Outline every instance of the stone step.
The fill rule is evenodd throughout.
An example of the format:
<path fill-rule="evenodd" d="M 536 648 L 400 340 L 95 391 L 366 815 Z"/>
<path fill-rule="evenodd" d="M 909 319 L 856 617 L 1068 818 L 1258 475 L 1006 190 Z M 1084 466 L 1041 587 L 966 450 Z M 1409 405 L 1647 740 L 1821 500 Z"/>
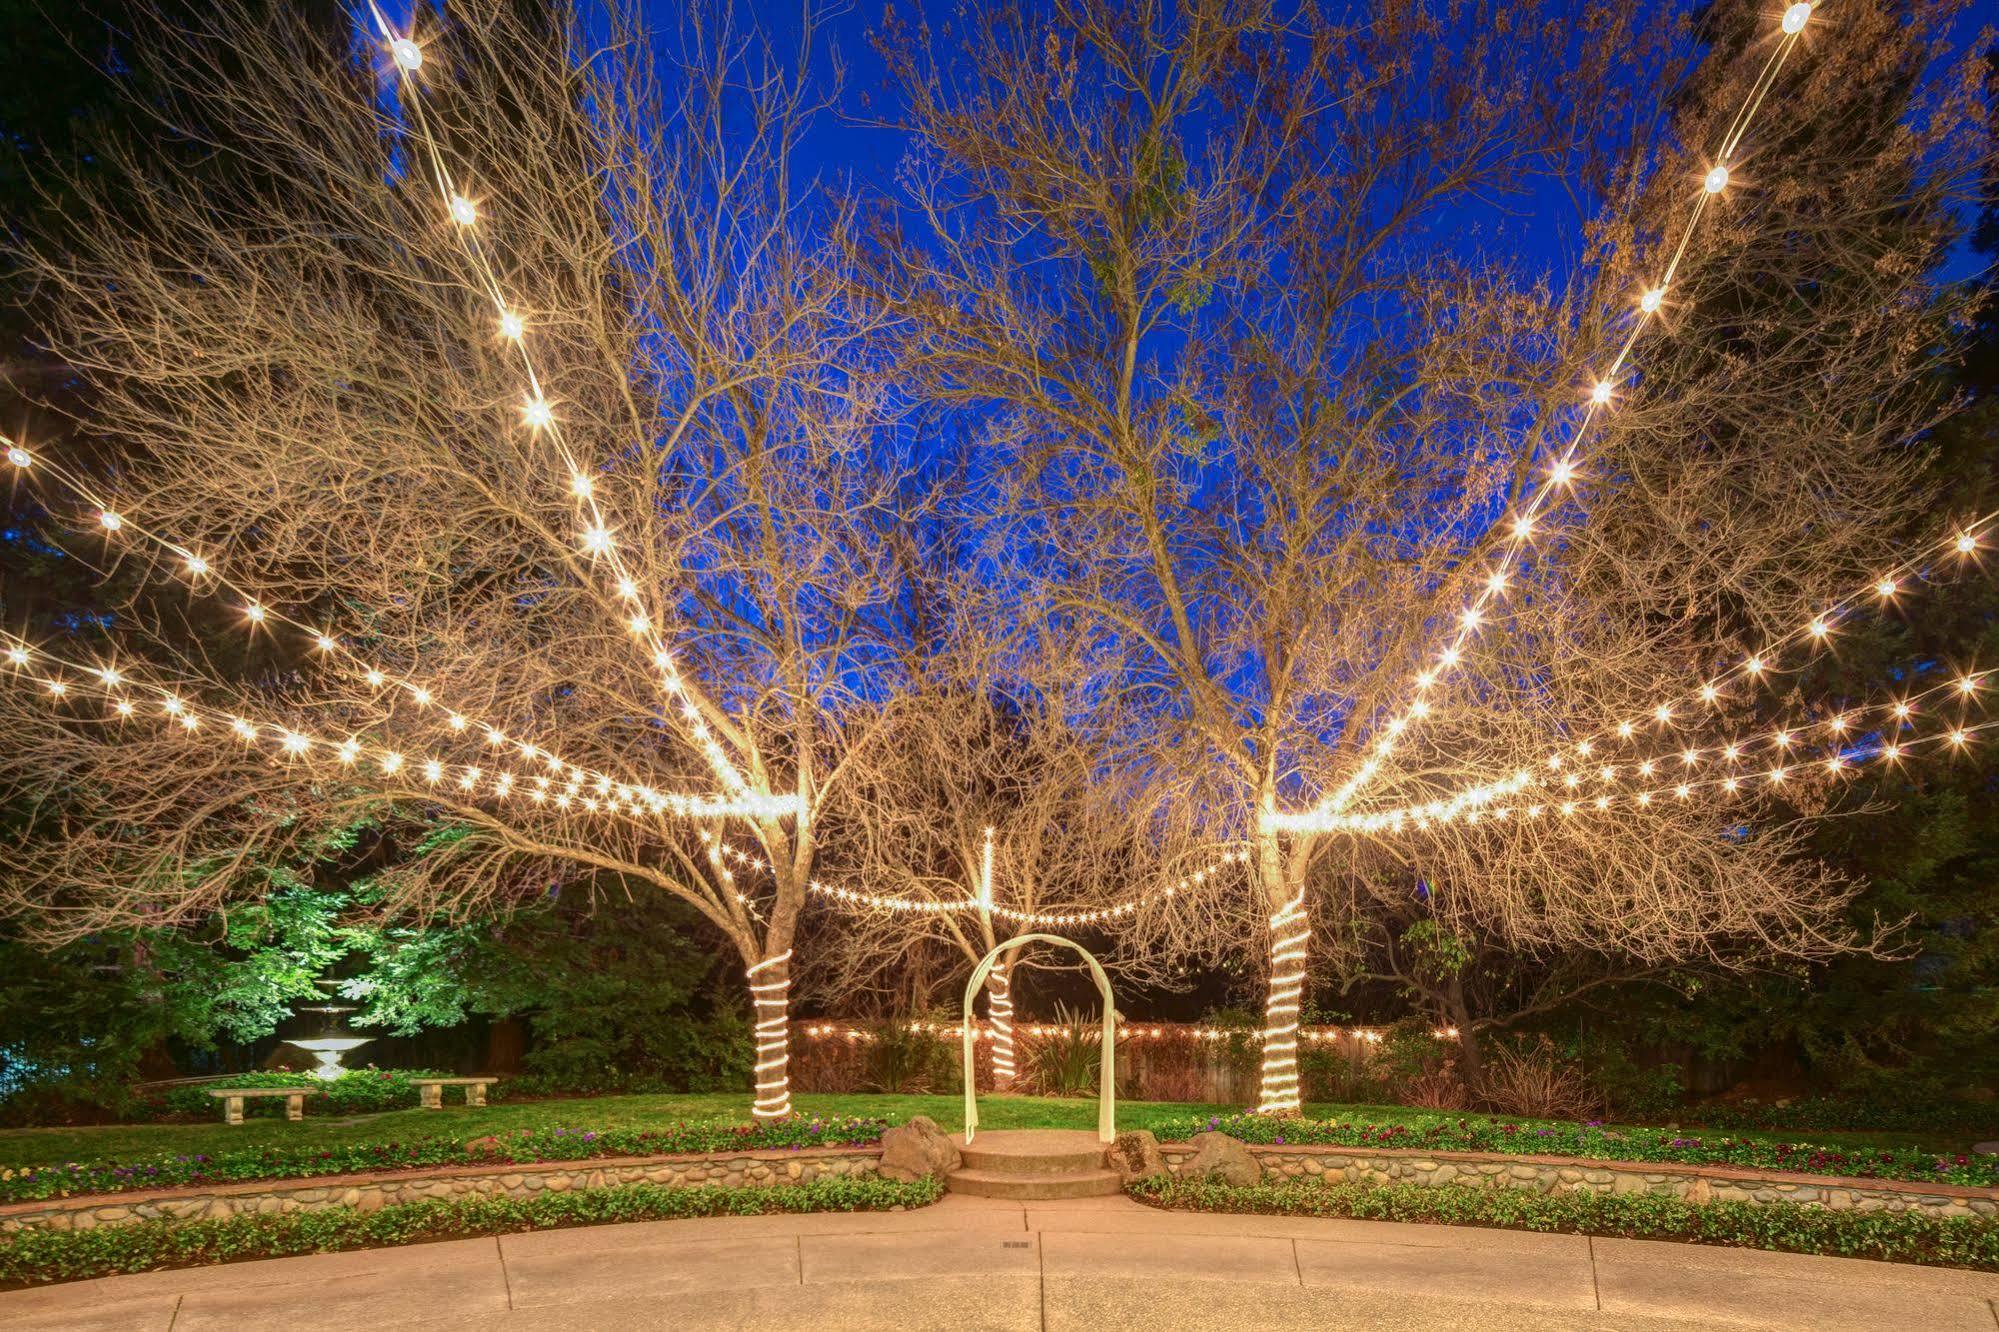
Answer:
<path fill-rule="evenodd" d="M 967 1147 L 961 1134 L 953 1139 L 966 1169 L 990 1173 L 1044 1175 L 1092 1172 L 1104 1168 L 1106 1147 L 1093 1134 L 1084 1132 L 1035 1130 L 1031 1131 L 1000 1131 L 977 1134 L 974 1143 Z"/>
<path fill-rule="evenodd" d="M 971 1169 L 961 1169 L 946 1176 L 946 1187 L 949 1192 L 999 1199 L 1022 1200 L 1053 1200 L 1115 1195 L 1123 1189 L 1120 1176 L 1114 1171 L 1098 1168 L 1092 1170 L 1057 1173 L 1029 1174 Z"/>

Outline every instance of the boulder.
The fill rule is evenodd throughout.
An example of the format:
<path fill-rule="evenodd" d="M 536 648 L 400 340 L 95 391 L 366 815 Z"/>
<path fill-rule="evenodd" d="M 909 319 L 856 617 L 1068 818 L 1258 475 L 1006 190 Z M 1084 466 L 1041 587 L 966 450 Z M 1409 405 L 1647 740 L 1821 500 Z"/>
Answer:
<path fill-rule="evenodd" d="M 1188 1141 L 1197 1151 L 1182 1167 L 1181 1174 L 1183 1178 L 1202 1180 L 1219 1176 L 1225 1183 L 1236 1186 L 1250 1186 L 1258 1183 L 1263 1172 L 1260 1163 L 1242 1142 L 1226 1134 L 1211 1131 L 1194 1134 Z"/>
<path fill-rule="evenodd" d="M 961 1166 L 960 1152 L 934 1121 L 925 1116 L 916 1116 L 905 1124 L 887 1129 L 881 1138 L 882 1153 L 879 1169 L 881 1176 L 888 1179 L 909 1182 L 928 1177 L 942 1178 Z"/>
<path fill-rule="evenodd" d="M 1106 1167 L 1117 1172 L 1124 1184 L 1128 1185 L 1137 1180 L 1165 1174 L 1167 1169 L 1156 1138 L 1149 1130 L 1121 1132 L 1106 1150 Z"/>

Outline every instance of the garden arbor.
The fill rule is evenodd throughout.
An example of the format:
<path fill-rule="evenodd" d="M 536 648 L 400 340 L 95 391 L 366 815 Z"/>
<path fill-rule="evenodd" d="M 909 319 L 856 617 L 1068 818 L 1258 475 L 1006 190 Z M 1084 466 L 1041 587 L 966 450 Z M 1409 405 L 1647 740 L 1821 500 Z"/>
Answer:
<path fill-rule="evenodd" d="M 961 1029 L 965 1103 L 965 1143 L 972 1143 L 978 1122 L 976 1099 L 975 1036 L 973 1024 L 973 1005 L 989 974 L 1001 963 L 1001 957 L 1035 941 L 1057 944 L 1074 950 L 1082 957 L 1094 977 L 1102 999 L 1100 1087 L 1098 1137 L 1107 1144 L 1115 1138 L 1115 1108 L 1116 1014 L 1107 973 L 1094 956 L 1075 941 L 1058 935 L 1031 933 L 1003 941 L 991 950 L 975 968 L 966 986 Z"/>

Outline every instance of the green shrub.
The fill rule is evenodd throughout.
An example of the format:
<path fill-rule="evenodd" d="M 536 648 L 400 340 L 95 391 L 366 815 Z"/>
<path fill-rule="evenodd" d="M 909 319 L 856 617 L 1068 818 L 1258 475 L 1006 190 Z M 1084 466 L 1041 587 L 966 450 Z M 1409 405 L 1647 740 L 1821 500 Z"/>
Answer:
<path fill-rule="evenodd" d="M 1020 1041 L 1028 1084 L 1037 1094 L 1064 1097 L 1082 1097 L 1096 1094 L 1102 1053 L 1099 1024 L 1080 1011 L 1058 1003 L 1056 1022 L 1049 1031 L 1028 1036 Z"/>
<path fill-rule="evenodd" d="M 1597 1123 L 1537 1125 L 1458 1116 L 1413 1117 L 1392 1123 L 1291 1118 L 1239 1113 L 1231 1115 L 1166 1119 L 1152 1126 L 1161 1141 L 1183 1139 L 1203 1131 L 1218 1131 L 1248 1142 L 1273 1145 L 1314 1145 L 1435 1151 L 1449 1150 L 1574 1157 L 1615 1161 L 1723 1164 L 1842 1177 L 1892 1179 L 1982 1187 L 1999 1185 L 1999 1157 L 1936 1153 L 1914 1148 L 1841 1148 L 1644 1128 L 1609 1129 Z"/>
<path fill-rule="evenodd" d="M 740 1124 L 728 1121 L 678 1123 L 664 1128 L 524 1129 L 479 1140 L 480 1148 L 473 1152 L 459 1137 L 431 1134 L 390 1142 L 317 1147 L 271 1145 L 201 1154 L 162 1155 L 128 1161 L 102 1160 L 0 1170 L 0 1202 L 28 1201 L 88 1194 L 373 1171 L 502 1162 L 529 1163 L 611 1157 L 864 1145 L 878 1142 L 888 1122 L 884 1119 L 834 1116 Z"/>
<path fill-rule="evenodd" d="M 1656 1239 L 1999 1271 L 1999 1221 L 1985 1218 L 1942 1218 L 1919 1212 L 1841 1212 L 1793 1203 L 1691 1202 L 1646 1195 L 1551 1194 L 1460 1184 L 1432 1187 L 1284 1180 L 1243 1187 L 1158 1177 L 1133 1183 L 1130 1192 L 1143 1201 L 1164 1208 L 1462 1225 Z"/>
<path fill-rule="evenodd" d="M 391 1204 L 371 1213 L 346 1207 L 284 1214 L 251 1214 L 216 1220 L 150 1221 L 78 1231 L 24 1230 L 0 1238 L 0 1287 L 41 1284 L 174 1267 L 608 1223 L 786 1212 L 873 1211 L 928 1205 L 942 1194 L 934 1178 L 908 1183 L 871 1178 L 832 1177 L 798 1185 L 730 1189 L 712 1185 L 678 1188 L 646 1183 L 538 1194 L 525 1199 L 481 1197 Z"/>

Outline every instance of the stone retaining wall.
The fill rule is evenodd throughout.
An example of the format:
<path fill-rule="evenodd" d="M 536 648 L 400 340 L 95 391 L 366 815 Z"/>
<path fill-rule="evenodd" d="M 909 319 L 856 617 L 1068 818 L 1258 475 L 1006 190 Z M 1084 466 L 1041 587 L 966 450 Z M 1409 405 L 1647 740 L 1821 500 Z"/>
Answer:
<path fill-rule="evenodd" d="M 279 1213 L 347 1206 L 373 1211 L 391 1203 L 482 1195 L 525 1198 L 540 1193 L 648 1182 L 676 1187 L 716 1184 L 731 1187 L 802 1183 L 833 1176 L 869 1177 L 877 1174 L 878 1148 L 823 1148 L 684 1156 L 622 1157 L 581 1161 L 453 1167 L 239 1183 L 146 1192 L 121 1193 L 0 1205 L 0 1234 L 28 1228 L 71 1230 L 160 1218 L 219 1218 L 252 1213 Z"/>
<path fill-rule="evenodd" d="M 1857 1211 L 1921 1211 L 1944 1217 L 1999 1217 L 1999 1188 L 1978 1188 L 1884 1180 L 1843 1179 L 1723 1166 L 1658 1163 L 1609 1162 L 1556 1157 L 1487 1155 L 1482 1153 L 1251 1144 L 1250 1149 L 1268 1176 L 1427 1187 L 1466 1184 L 1522 1189 L 1542 1193 L 1585 1191 L 1600 1194 L 1646 1194 L 1695 1201 L 1790 1202 Z M 1195 1150 L 1185 1144 L 1167 1143 L 1160 1147 L 1168 1168 L 1177 1172 Z"/>

